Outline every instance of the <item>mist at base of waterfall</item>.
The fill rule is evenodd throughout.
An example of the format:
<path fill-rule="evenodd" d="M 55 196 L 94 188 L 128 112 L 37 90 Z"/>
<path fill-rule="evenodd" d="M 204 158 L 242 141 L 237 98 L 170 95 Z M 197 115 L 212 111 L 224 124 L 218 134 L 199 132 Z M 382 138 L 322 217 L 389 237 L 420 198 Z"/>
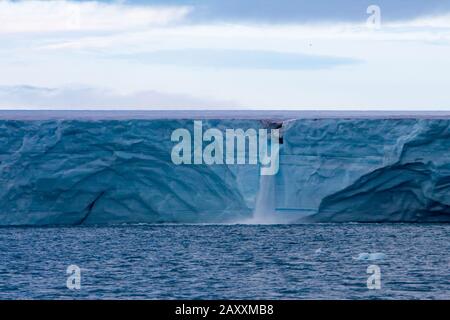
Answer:
<path fill-rule="evenodd" d="M 293 222 L 284 218 L 276 212 L 275 205 L 276 193 L 275 180 L 275 176 L 267 175 L 260 175 L 259 190 L 257 195 L 256 200 L 253 216 L 250 218 L 239 221 L 236 223 L 247 224 L 280 224 Z"/>

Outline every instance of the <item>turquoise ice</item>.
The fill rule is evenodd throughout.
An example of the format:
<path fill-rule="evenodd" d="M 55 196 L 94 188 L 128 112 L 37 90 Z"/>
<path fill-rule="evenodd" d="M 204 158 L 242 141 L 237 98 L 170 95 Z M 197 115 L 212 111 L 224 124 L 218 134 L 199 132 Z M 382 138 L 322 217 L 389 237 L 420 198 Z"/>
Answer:
<path fill-rule="evenodd" d="M 170 156 L 173 143 L 170 138 L 172 131 L 178 128 L 192 128 L 193 119 L 158 120 L 154 119 L 118 120 L 25 120 L 0 120 L 0 225 L 62 225 L 136 223 L 223 223 L 253 220 L 260 187 L 260 171 L 258 165 L 174 165 Z M 312 119 L 284 120 L 282 127 L 283 143 L 280 150 L 280 170 L 270 183 L 275 194 L 268 210 L 282 222 L 446 222 L 450 221 L 450 119 Z M 203 120 L 204 126 L 223 130 L 230 128 L 266 128 L 272 121 L 254 120 L 216 120 Z"/>

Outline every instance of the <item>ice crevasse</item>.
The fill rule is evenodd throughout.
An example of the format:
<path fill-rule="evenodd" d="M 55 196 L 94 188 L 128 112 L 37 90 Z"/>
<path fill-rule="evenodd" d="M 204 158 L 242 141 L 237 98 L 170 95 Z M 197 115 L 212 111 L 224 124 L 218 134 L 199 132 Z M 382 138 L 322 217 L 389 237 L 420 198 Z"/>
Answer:
<path fill-rule="evenodd" d="M 17 225 L 77 225 L 131 223 L 216 223 L 240 221 L 253 217 L 261 182 L 259 166 L 255 165 L 174 165 L 171 160 L 171 133 L 178 128 L 192 129 L 193 120 L 168 119 L 98 120 L 0 120 L 0 226 Z M 273 213 L 291 222 L 450 222 L 450 119 L 324 119 L 297 119 L 284 121 L 282 128 L 283 143 L 280 149 L 280 170 L 273 178 Z M 221 130 L 229 128 L 265 128 L 270 121 L 252 120 L 203 120 L 204 126 Z"/>

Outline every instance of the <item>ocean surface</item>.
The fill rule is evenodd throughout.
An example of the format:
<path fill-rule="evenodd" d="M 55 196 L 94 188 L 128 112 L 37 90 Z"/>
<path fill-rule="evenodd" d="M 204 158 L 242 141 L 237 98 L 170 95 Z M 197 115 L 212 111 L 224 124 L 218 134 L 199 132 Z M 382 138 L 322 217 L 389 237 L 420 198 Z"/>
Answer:
<path fill-rule="evenodd" d="M 0 228 L 0 299 L 250 299 L 450 299 L 450 224 L 304 224 L 300 225 L 142 225 L 101 227 Z M 81 286 L 79 290 L 69 290 L 66 285 L 68 275 L 66 271 L 69 264 L 81 267 Z M 380 267 L 381 289 L 369 290 L 367 286 L 367 269 L 371 264 Z"/>

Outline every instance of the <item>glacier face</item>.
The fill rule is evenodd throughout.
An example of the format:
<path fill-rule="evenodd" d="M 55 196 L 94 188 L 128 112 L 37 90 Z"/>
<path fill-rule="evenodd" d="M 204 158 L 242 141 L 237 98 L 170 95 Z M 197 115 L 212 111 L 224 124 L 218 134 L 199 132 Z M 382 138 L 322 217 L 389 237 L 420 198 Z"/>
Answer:
<path fill-rule="evenodd" d="M 178 128 L 193 129 L 193 120 L 123 120 L 0 120 L 0 225 L 64 225 L 126 223 L 199 223 L 233 222 L 252 217 L 259 188 L 259 167 L 254 165 L 174 165 L 169 155 L 174 144 L 170 139 L 171 133 Z M 282 129 L 283 141 L 280 151 L 280 171 L 275 177 L 275 190 L 274 212 L 295 222 L 344 222 L 348 221 L 379 222 L 385 221 L 450 222 L 450 120 L 430 119 L 300 119 L 284 122 Z M 256 120 L 210 120 L 203 120 L 204 127 L 241 129 L 266 127 L 268 122 Z"/>
<path fill-rule="evenodd" d="M 449 120 L 429 119 L 379 119 L 351 120 L 321 119 L 313 120 L 295 121 L 286 127 L 285 141 L 279 186 L 283 188 L 283 197 L 278 204 L 278 208 L 293 208 L 309 214 L 298 221 L 340 222 L 450 222 L 450 137 Z"/>
<path fill-rule="evenodd" d="M 258 182 L 258 169 L 253 166 L 217 166 L 195 165 L 177 166 L 172 163 L 170 153 L 173 144 L 170 139 L 172 131 L 177 128 L 192 127 L 192 121 L 166 120 L 143 121 L 139 120 L 120 121 L 0 121 L 0 168 L 1 176 L 0 199 L 0 225 L 94 224 L 111 223 L 167 222 L 219 222 L 251 215 Z M 207 121 L 204 126 L 232 126 L 225 122 Z M 239 122 L 234 124 L 242 127 L 259 125 L 248 121 Z"/>

